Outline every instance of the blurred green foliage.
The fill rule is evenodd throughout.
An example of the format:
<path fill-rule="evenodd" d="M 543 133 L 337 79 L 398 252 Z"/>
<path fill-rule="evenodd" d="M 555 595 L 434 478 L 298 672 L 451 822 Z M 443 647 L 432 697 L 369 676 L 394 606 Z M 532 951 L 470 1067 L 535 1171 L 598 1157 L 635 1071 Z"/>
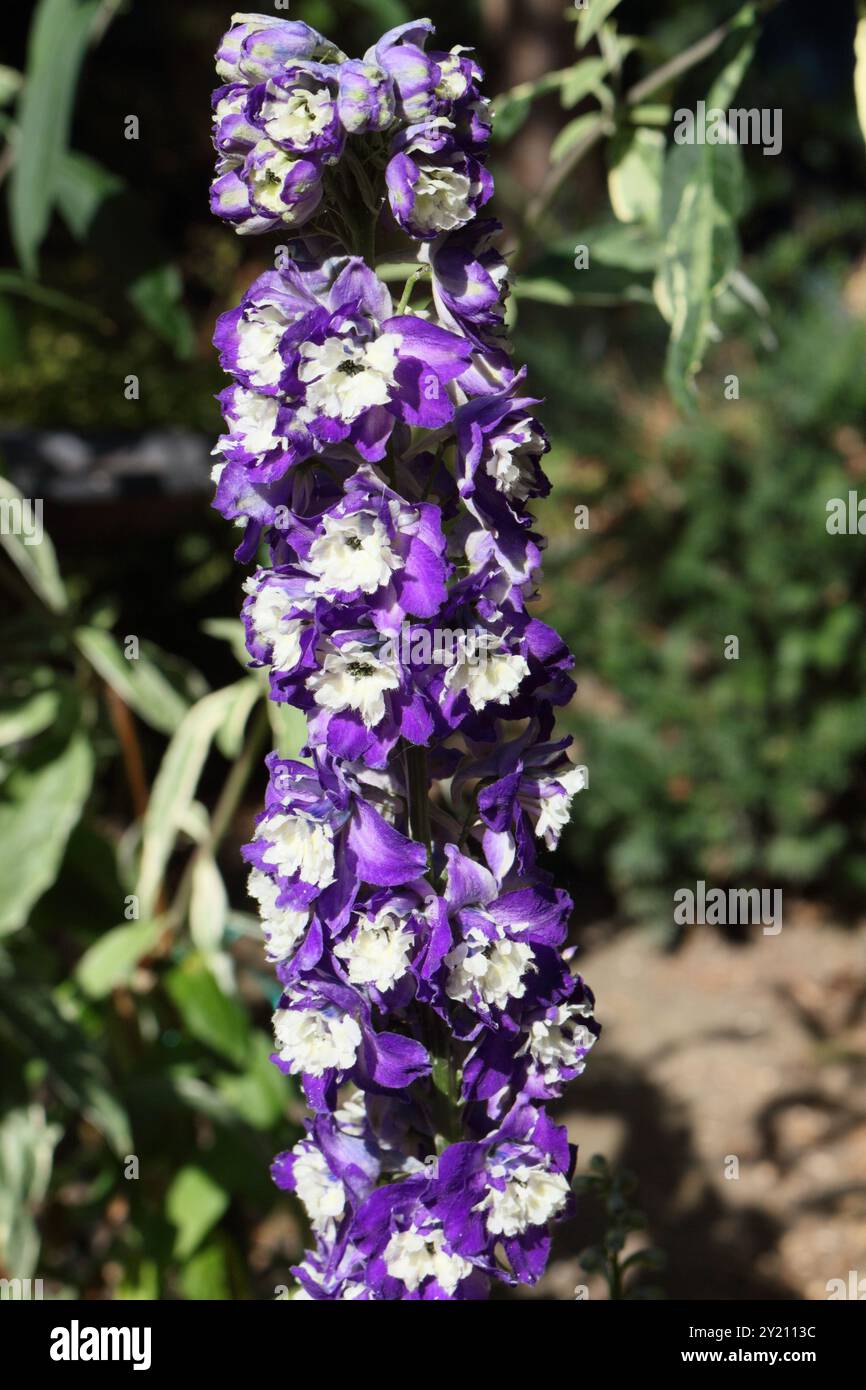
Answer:
<path fill-rule="evenodd" d="M 661 1274 L 666 1264 L 665 1252 L 643 1243 L 629 1250 L 637 1235 L 645 1231 L 647 1224 L 646 1216 L 635 1206 L 638 1185 L 636 1176 L 628 1171 L 613 1171 L 603 1155 L 596 1154 L 590 1159 L 587 1173 L 576 1178 L 574 1184 L 576 1195 L 601 1206 L 604 1217 L 604 1232 L 600 1243 L 583 1251 L 579 1258 L 581 1268 L 588 1274 L 602 1274 L 611 1301 L 658 1300 L 664 1297 L 663 1289 L 649 1281 L 652 1274 Z M 582 1296 L 587 1298 L 588 1292 L 583 1285 Z"/>
<path fill-rule="evenodd" d="M 231 837 L 229 880 L 249 821 L 243 797 L 272 741 L 296 753 L 299 731 L 268 724 L 269 706 L 261 676 L 248 674 L 213 692 L 194 668 L 149 643 L 113 635 L 105 607 L 65 585 L 49 536 L 33 546 L 11 531 L 0 538 L 7 553 L 2 584 L 18 598 L 18 611 L 2 623 L 4 662 L 0 709 L 0 875 L 5 886 L 0 916 L 0 1032 L 4 1047 L 3 1116 L 0 1126 L 0 1258 L 4 1276 L 25 1279 L 38 1274 L 54 1297 L 104 1290 L 116 1297 L 272 1297 L 292 1248 L 291 1224 L 266 1221 L 276 1195 L 268 1179 L 269 1162 L 295 1131 L 286 1116 L 295 1092 L 270 1063 L 266 1021 L 276 987 L 261 958 L 258 919 L 232 909 L 218 859 L 224 838 Z M 145 814 L 123 825 L 124 801 L 136 809 L 138 777 L 143 777 L 142 725 L 164 750 Z M 216 788 L 210 812 L 196 797 L 209 769 Z M 0 503 L 24 505 L 10 484 L 0 480 Z M 122 758 L 129 784 L 118 798 L 113 772 Z M 237 620 L 213 634 L 238 646 Z M 41 1256 L 35 1213 L 42 1208 Z"/>
<path fill-rule="evenodd" d="M 554 537 L 547 571 L 549 608 L 576 654 L 580 690 L 567 715 L 592 778 L 590 792 L 578 798 L 565 852 L 586 876 L 602 862 L 618 901 L 634 919 L 671 925 L 671 891 L 702 878 L 716 885 L 769 884 L 822 894 L 841 909 L 857 904 L 866 888 L 866 819 L 862 794 L 866 772 L 866 635 L 862 603 L 866 566 L 861 536 L 827 534 L 827 501 L 863 487 L 866 465 L 863 314 L 846 310 L 845 301 L 861 294 L 855 282 L 836 279 L 815 284 L 792 311 L 775 319 L 780 348 L 755 356 L 742 339 L 711 359 L 712 393 L 698 420 L 678 420 L 660 394 L 631 395 L 632 385 L 612 372 L 604 383 L 596 377 L 583 421 L 585 453 L 555 452 L 554 499 L 541 515 Z M 771 298 L 774 272 L 795 249 L 782 242 L 769 255 L 763 271 Z M 575 531 L 570 511 L 588 505 L 590 529 Z M 740 399 L 725 399 L 725 380 L 739 378 Z"/>

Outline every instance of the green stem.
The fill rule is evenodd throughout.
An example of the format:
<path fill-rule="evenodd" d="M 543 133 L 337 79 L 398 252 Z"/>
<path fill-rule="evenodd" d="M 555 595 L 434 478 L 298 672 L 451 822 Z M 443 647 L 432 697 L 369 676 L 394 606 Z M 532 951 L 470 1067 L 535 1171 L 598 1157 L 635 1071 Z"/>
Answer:
<path fill-rule="evenodd" d="M 404 314 L 410 302 L 413 290 L 419 280 L 429 275 L 429 268 L 426 266 L 420 266 L 412 272 L 407 279 L 397 311 L 397 316 Z"/>
<path fill-rule="evenodd" d="M 462 1137 L 458 1076 L 451 1035 L 445 1023 L 433 1009 L 425 1006 L 422 1010 L 423 1041 L 431 1057 L 432 1077 L 429 1089 L 437 1152 Z M 411 835 L 426 846 L 429 862 L 432 858 L 432 838 L 430 816 L 428 757 L 425 748 L 407 745 L 404 749 Z"/>
<path fill-rule="evenodd" d="M 480 785 L 472 793 L 469 804 L 461 829 L 460 837 L 458 843 L 458 849 L 462 851 L 467 839 L 474 819 L 477 813 L 477 802 Z"/>
<path fill-rule="evenodd" d="M 429 859 L 432 849 L 432 838 L 429 805 L 429 774 L 427 754 L 424 748 L 407 745 L 405 749 L 405 760 L 407 776 L 410 824 L 412 837 L 426 847 Z"/>

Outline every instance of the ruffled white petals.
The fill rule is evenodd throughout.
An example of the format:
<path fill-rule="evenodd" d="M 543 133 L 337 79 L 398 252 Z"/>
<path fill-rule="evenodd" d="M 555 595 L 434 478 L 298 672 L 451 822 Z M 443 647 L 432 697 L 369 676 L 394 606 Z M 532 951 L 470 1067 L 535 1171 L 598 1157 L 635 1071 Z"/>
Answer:
<path fill-rule="evenodd" d="M 367 410 L 389 404 L 396 381 L 396 370 L 401 339 L 398 334 L 386 333 L 365 344 L 348 336 L 332 337 L 319 344 L 308 342 L 301 344 L 299 351 L 302 361 L 298 369 L 298 378 L 306 385 L 305 404 L 300 414 L 306 419 L 324 416 L 351 424 Z"/>
<path fill-rule="evenodd" d="M 402 1281 L 409 1292 L 414 1292 L 426 1278 L 434 1278 L 448 1295 L 453 1294 L 459 1283 L 472 1272 L 472 1265 L 460 1256 L 448 1253 L 444 1248 L 444 1233 L 439 1227 L 422 1232 L 412 1227 L 407 1232 L 393 1234 L 385 1249 L 384 1256 L 389 1275 Z"/>
<path fill-rule="evenodd" d="M 315 1009 L 286 1009 L 277 1011 L 272 1018 L 281 1061 L 288 1065 L 292 1074 L 306 1073 L 316 1078 L 330 1069 L 345 1071 L 353 1066 L 362 1038 L 361 1030 L 355 1019 L 347 1015 L 333 1017 Z"/>
<path fill-rule="evenodd" d="M 392 574 L 402 566 L 402 560 L 392 550 L 386 525 L 372 512 L 358 512 L 346 517 L 325 516 L 323 520 L 324 534 L 314 540 L 305 563 L 317 577 L 320 592 L 355 592 L 372 593 L 389 582 Z"/>
<path fill-rule="evenodd" d="M 465 940 L 459 943 L 444 959 L 448 972 L 446 991 L 451 1000 L 472 1004 L 479 998 L 488 1007 L 505 1008 L 510 1000 L 522 998 L 526 990 L 526 975 L 532 966 L 533 951 L 531 945 L 506 939 L 489 940 L 479 929 L 472 929 Z"/>
<path fill-rule="evenodd" d="M 383 661 L 361 643 L 349 642 L 339 649 L 335 649 L 325 656 L 321 670 L 310 677 L 307 684 L 319 706 L 333 713 L 349 710 L 357 711 L 368 729 L 376 727 L 386 717 L 386 693 L 400 686 L 400 672 L 394 663 Z"/>
<path fill-rule="evenodd" d="M 385 907 L 373 918 L 363 918 L 354 933 L 335 947 L 335 954 L 346 963 L 350 982 L 359 985 L 372 985 L 382 993 L 391 988 L 406 974 L 414 937 L 395 913 Z"/>
<path fill-rule="evenodd" d="M 491 1176 L 504 1182 L 504 1187 L 491 1184 L 479 1209 L 487 1212 L 487 1227 L 490 1234 L 511 1237 L 520 1235 L 531 1227 L 543 1226 L 559 1214 L 567 1202 L 570 1191 L 569 1184 L 562 1173 L 537 1166 L 522 1164 L 514 1168 L 497 1167 L 492 1170 Z"/>
<path fill-rule="evenodd" d="M 304 882 L 324 888 L 335 880 L 335 866 L 332 834 L 328 827 L 310 818 L 278 812 L 269 816 L 256 827 L 256 837 L 270 842 L 263 856 L 264 863 L 274 868 L 281 877 L 288 878 L 297 873 Z"/>

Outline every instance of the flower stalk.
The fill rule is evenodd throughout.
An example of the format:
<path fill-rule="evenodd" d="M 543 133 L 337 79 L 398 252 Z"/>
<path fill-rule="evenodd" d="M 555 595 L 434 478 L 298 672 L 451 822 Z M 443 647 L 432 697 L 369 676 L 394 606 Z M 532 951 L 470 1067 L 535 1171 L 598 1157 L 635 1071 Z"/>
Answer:
<path fill-rule="evenodd" d="M 216 507 L 242 530 L 237 560 L 251 567 L 242 614 L 251 664 L 268 670 L 270 699 L 303 710 L 308 726 L 302 761 L 269 755 L 266 803 L 244 857 L 282 995 L 274 1017 L 275 1066 L 300 1080 L 310 1112 L 304 1139 L 274 1160 L 274 1182 L 297 1195 L 309 1215 L 312 1245 L 294 1270 L 299 1300 L 473 1300 L 487 1297 L 493 1282 L 536 1283 L 547 1263 L 550 1223 L 572 1214 L 575 1150 L 544 1108 L 579 1073 L 598 1033 L 591 994 L 564 952 L 571 904 L 539 860 L 558 841 L 581 777 L 553 732 L 556 709 L 572 699 L 571 657 L 557 633 L 532 615 L 543 544 L 529 506 L 550 490 L 540 462 L 549 446 L 504 337 L 508 268 L 494 243 L 500 226 L 480 213 L 494 191 L 486 160 L 491 125 L 479 66 L 465 50 L 431 51 L 432 24 L 422 19 L 391 30 L 361 59 L 352 59 L 304 23 L 239 14 L 218 50 L 213 132 L 218 161 L 211 206 L 242 235 L 290 232 L 289 257 L 260 277 L 218 323 L 214 340 L 231 383 L 220 396 L 226 424 L 215 451 Z M 376 235 L 388 225 L 411 239 L 413 264 L 397 304 L 375 269 Z M 413 308 L 413 290 L 423 278 L 431 294 Z"/>

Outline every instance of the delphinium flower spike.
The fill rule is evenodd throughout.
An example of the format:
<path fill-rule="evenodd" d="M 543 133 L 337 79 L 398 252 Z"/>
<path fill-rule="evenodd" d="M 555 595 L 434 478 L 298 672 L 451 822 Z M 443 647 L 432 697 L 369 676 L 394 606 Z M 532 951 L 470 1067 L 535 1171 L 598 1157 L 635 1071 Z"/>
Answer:
<path fill-rule="evenodd" d="M 494 192 L 485 161 L 491 125 L 479 67 L 467 50 L 435 51 L 427 19 L 396 27 L 357 60 L 303 23 L 239 13 L 217 52 L 213 210 L 243 234 L 279 233 L 288 245 L 218 324 L 215 341 L 231 383 L 221 396 L 226 428 L 215 450 L 216 507 L 243 530 L 237 559 L 251 567 L 243 616 L 251 664 L 268 669 L 270 698 L 304 711 L 308 741 L 297 762 L 271 754 L 266 802 L 245 855 L 281 997 L 274 1018 L 274 1064 L 301 1084 L 310 1110 L 305 1137 L 273 1162 L 275 1183 L 296 1193 L 308 1213 L 312 1246 L 295 1270 L 297 1299 L 484 1299 L 494 1281 L 535 1283 L 548 1261 L 550 1223 L 571 1215 L 574 1150 L 545 1108 L 581 1070 L 598 1033 L 590 990 L 571 970 L 565 942 L 572 903 L 539 862 L 539 850 L 554 848 L 584 778 L 554 734 L 554 711 L 572 698 L 571 656 L 554 630 L 532 615 L 543 547 L 529 507 L 550 490 L 541 464 L 549 443 L 505 338 L 506 264 L 494 245 L 499 224 L 480 211 Z M 376 235 L 387 223 L 410 238 L 414 260 L 399 302 L 375 270 Z"/>

